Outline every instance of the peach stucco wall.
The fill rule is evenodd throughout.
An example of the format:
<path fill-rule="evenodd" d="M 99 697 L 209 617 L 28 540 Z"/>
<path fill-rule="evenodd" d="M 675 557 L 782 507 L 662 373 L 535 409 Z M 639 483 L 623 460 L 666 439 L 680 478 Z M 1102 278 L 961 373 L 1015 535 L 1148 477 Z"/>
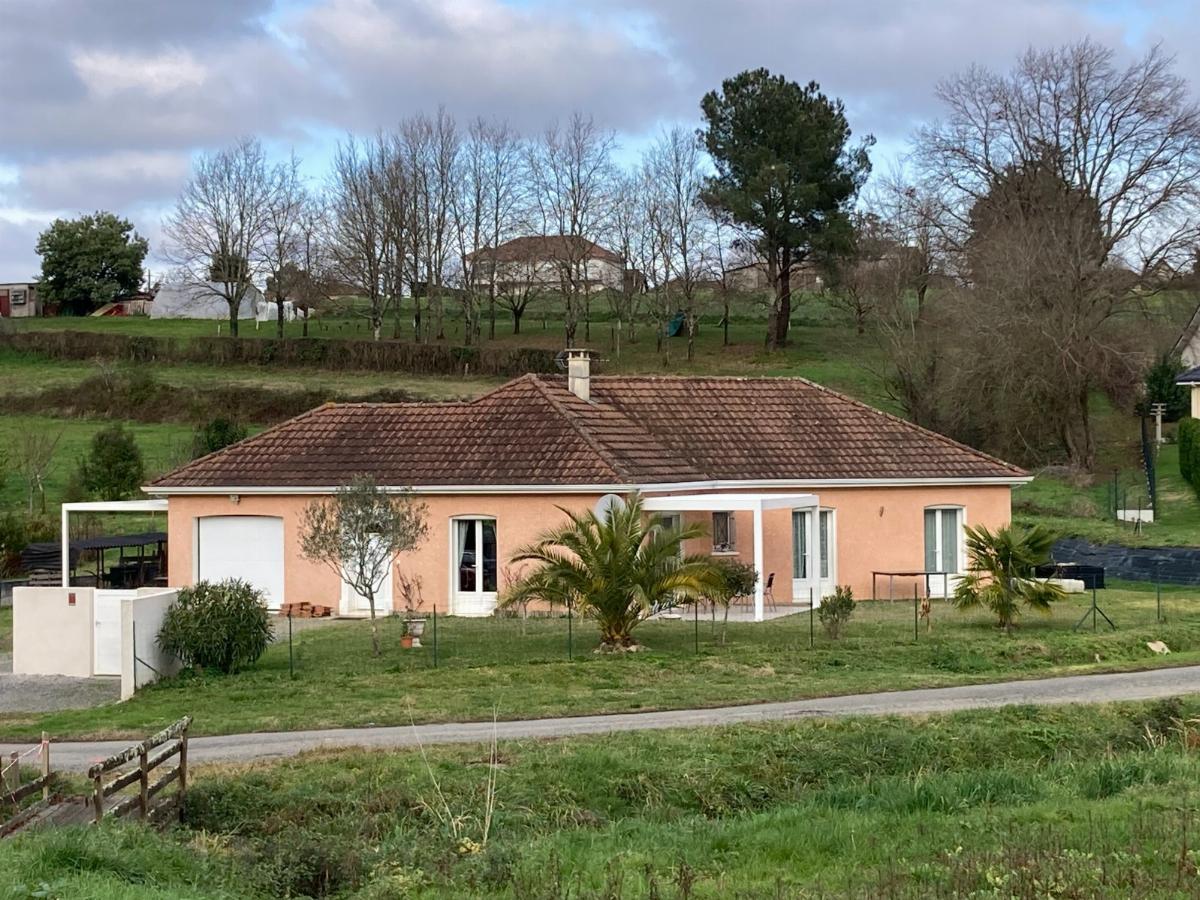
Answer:
<path fill-rule="evenodd" d="M 871 570 L 921 570 L 924 562 L 923 510 L 930 505 L 962 505 L 965 524 L 995 527 L 1009 522 L 1011 510 L 1008 485 L 806 489 L 819 497 L 821 507 L 835 510 L 835 576 L 837 583 L 850 585 L 859 599 L 871 597 Z M 397 560 L 404 571 L 421 576 L 426 609 L 436 602 L 441 612 L 449 608 L 451 518 L 459 516 L 488 516 L 497 519 L 497 538 L 502 582 L 506 562 L 517 549 L 563 520 L 556 506 L 579 510 L 593 507 L 599 495 L 458 495 L 427 497 L 429 534 L 424 545 Z M 297 550 L 299 523 L 303 508 L 313 498 L 297 496 L 242 496 L 237 504 L 224 496 L 171 496 L 169 510 L 169 583 L 174 586 L 192 583 L 195 519 L 211 515 L 269 515 L 283 518 L 285 548 L 284 601 L 321 603 L 337 608 L 341 590 L 337 577 L 329 569 L 304 559 Z M 764 512 L 764 569 L 776 574 L 774 593 L 779 602 L 791 602 L 792 562 L 791 511 L 784 509 Z M 752 517 L 748 511 L 736 513 L 737 559 L 753 562 Z M 710 537 L 689 542 L 686 552 L 708 552 L 711 548 Z M 896 591 L 911 594 L 914 579 L 896 580 Z M 687 513 L 685 521 L 710 522 L 709 513 Z"/>

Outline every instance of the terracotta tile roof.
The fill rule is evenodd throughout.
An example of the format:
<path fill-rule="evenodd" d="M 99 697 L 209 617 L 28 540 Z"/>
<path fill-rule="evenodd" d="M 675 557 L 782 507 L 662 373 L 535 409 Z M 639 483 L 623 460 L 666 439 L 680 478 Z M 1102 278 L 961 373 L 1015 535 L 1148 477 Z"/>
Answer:
<path fill-rule="evenodd" d="M 614 407 L 644 425 L 672 449 L 715 480 L 737 480 L 880 478 L 1019 477 L 1027 474 L 1019 468 L 802 378 L 654 377 L 593 378 L 591 392 L 594 401 Z"/>
<path fill-rule="evenodd" d="M 327 404 L 223 450 L 187 464 L 152 483 L 154 488 L 257 487 L 332 487 L 365 473 L 388 485 L 621 485 L 723 480 L 1015 477 L 1025 474 L 1020 469 L 804 380 L 766 378 L 592 377 L 592 403 L 582 401 L 568 391 L 563 377 L 525 375 L 470 403 Z"/>
<path fill-rule="evenodd" d="M 580 236 L 546 235 L 534 235 L 516 238 L 500 244 L 496 248 L 484 247 L 467 255 L 468 260 L 484 259 L 497 262 L 527 262 L 544 260 L 567 261 L 589 259 L 598 259 L 620 264 L 624 264 L 624 258 L 616 253 Z"/>

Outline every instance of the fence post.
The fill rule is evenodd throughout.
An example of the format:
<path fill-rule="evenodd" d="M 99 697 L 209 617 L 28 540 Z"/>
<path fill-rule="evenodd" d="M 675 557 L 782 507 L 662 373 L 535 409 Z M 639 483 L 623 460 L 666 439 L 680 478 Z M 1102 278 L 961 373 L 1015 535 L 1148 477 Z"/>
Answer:
<path fill-rule="evenodd" d="M 1159 577 L 1156 582 L 1156 623 L 1161 623 L 1162 619 L 1161 610 L 1161 575 L 1159 572 Z"/>
<path fill-rule="evenodd" d="M 3 788 L 5 792 L 11 795 L 16 791 L 20 784 L 19 765 L 19 755 L 17 751 L 13 751 L 11 754 L 8 768 L 4 770 Z"/>
<path fill-rule="evenodd" d="M 433 667 L 437 668 L 439 663 L 438 652 L 438 644 L 437 605 L 435 601 L 433 605 L 432 627 L 433 625 Z"/>
<path fill-rule="evenodd" d="M 49 783 L 50 767 L 50 744 L 47 732 L 43 731 L 41 742 L 41 773 L 47 780 L 42 790 L 43 801 L 48 801 L 50 793 Z"/>
<path fill-rule="evenodd" d="M 144 820 L 148 818 L 149 802 L 149 796 L 148 792 L 149 786 L 148 752 L 143 745 L 138 754 L 139 762 L 139 817 Z"/>
<path fill-rule="evenodd" d="M 919 589 L 917 585 L 914 585 L 914 642 L 919 642 Z"/>
<path fill-rule="evenodd" d="M 103 785 L 103 773 L 99 773 L 93 777 L 93 800 L 94 822 L 98 824 L 102 821 L 104 812 Z"/>
<path fill-rule="evenodd" d="M 291 606 L 289 606 L 287 618 L 288 618 L 289 657 L 289 674 L 290 678 L 294 679 L 294 664 L 293 641 L 293 619 Z"/>
<path fill-rule="evenodd" d="M 698 656 L 699 650 L 699 635 L 698 612 L 699 605 L 697 601 L 693 601 L 694 619 L 694 651 Z"/>
<path fill-rule="evenodd" d="M 811 586 L 809 590 L 810 596 L 810 650 L 814 649 L 815 643 L 814 614 L 815 616 L 814 597 L 814 591 Z"/>
<path fill-rule="evenodd" d="M 572 616 L 573 605 L 569 597 L 567 601 L 568 619 L 568 660 L 573 662 L 573 614 Z"/>

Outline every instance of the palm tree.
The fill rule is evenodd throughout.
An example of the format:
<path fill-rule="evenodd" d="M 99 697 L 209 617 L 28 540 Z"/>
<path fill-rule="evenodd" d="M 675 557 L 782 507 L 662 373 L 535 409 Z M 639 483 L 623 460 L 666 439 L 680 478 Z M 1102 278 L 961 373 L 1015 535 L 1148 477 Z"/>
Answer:
<path fill-rule="evenodd" d="M 502 605 L 513 607 L 534 600 L 557 605 L 571 603 L 575 609 L 595 619 L 601 632 L 601 651 L 635 649 L 638 645 L 632 634 L 635 627 L 662 606 L 687 598 L 694 599 L 721 591 L 723 583 L 721 572 L 710 558 L 701 555 L 681 556 L 681 542 L 704 534 L 702 526 L 668 527 L 659 516 L 646 516 L 641 495 L 632 493 L 623 504 L 612 504 L 602 517 L 593 512 L 575 513 L 562 509 L 570 521 L 561 527 L 544 533 L 536 542 L 515 554 L 512 563 L 535 563 L 537 568 L 521 577 L 507 592 Z"/>
<path fill-rule="evenodd" d="M 1047 561 L 1054 538 L 1053 534 L 1039 525 L 1024 530 L 1005 525 L 992 533 L 985 526 L 969 527 L 965 530 L 970 572 L 960 579 L 954 593 L 954 601 L 958 609 L 968 609 L 983 605 L 997 615 L 999 626 L 1009 632 L 1022 606 L 1049 614 L 1052 603 L 1064 599 L 1065 595 L 1061 588 L 1033 576 L 1034 566 Z"/>

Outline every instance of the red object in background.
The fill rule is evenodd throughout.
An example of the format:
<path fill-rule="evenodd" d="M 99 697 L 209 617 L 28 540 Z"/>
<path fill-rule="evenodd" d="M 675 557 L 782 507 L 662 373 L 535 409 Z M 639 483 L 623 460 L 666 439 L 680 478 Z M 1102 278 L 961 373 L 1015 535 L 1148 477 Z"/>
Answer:
<path fill-rule="evenodd" d="M 10 296 L 8 291 L 6 290 L 0 292 L 0 317 L 9 317 L 11 314 Z"/>
<path fill-rule="evenodd" d="M 73 591 L 68 594 L 68 606 L 76 606 L 76 595 Z"/>

